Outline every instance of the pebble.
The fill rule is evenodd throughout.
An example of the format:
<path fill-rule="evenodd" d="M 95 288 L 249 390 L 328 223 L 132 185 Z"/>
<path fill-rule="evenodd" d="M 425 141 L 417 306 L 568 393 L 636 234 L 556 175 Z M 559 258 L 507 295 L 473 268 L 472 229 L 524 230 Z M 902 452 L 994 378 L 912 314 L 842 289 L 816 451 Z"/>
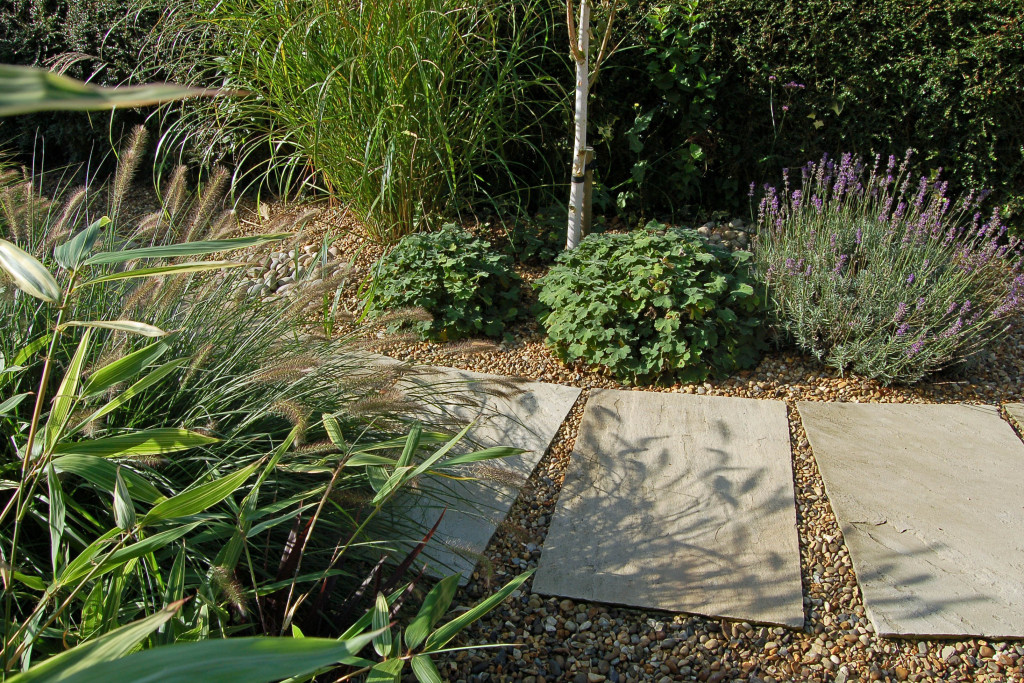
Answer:
<path fill-rule="evenodd" d="M 695 385 L 643 388 L 715 396 L 759 397 L 786 401 L 792 417 L 793 471 L 797 502 L 806 617 L 805 629 L 796 631 L 682 614 L 651 614 L 641 610 L 533 595 L 525 583 L 521 598 L 508 600 L 460 634 L 452 646 L 516 642 L 515 650 L 501 658 L 453 652 L 434 657 L 445 681 L 517 680 L 550 683 L 557 680 L 626 682 L 691 680 L 712 681 L 851 681 L 862 680 L 923 681 L 944 677 L 950 680 L 1021 680 L 1020 652 L 1002 642 L 888 639 L 877 636 L 865 613 L 846 547 L 794 408 L 795 401 L 968 402 L 995 404 L 1018 399 L 1024 392 L 1024 362 L 1024 335 L 1015 331 L 1005 337 L 1005 362 L 993 363 L 967 382 L 945 381 L 911 387 L 885 387 L 857 377 L 840 377 L 805 356 L 786 351 L 769 353 L 756 368 L 728 378 Z M 574 445 L 587 391 L 592 388 L 623 388 L 612 379 L 581 364 L 567 366 L 553 357 L 535 323 L 528 322 L 514 328 L 502 351 L 455 357 L 442 345 L 422 342 L 384 344 L 380 352 L 414 361 L 578 386 L 585 390 L 512 509 L 508 523 L 497 532 L 485 554 L 489 561 L 458 594 L 453 605 L 474 605 L 525 567 L 535 567 Z M 255 276 L 245 289 L 263 297 L 284 287 L 305 285 L 295 279 L 294 260 L 280 250 L 255 260 Z M 350 280 L 357 284 L 381 249 L 346 236 L 328 247 L 329 264 L 345 264 L 361 246 L 364 250 Z M 696 230 L 703 237 L 733 247 L 755 242 L 753 228 L 740 219 L 706 223 Z M 320 254 L 323 242 L 315 250 L 297 246 L 300 255 Z M 522 276 L 531 281 L 543 271 L 523 269 Z M 309 279 L 325 278 L 314 268 Z"/>

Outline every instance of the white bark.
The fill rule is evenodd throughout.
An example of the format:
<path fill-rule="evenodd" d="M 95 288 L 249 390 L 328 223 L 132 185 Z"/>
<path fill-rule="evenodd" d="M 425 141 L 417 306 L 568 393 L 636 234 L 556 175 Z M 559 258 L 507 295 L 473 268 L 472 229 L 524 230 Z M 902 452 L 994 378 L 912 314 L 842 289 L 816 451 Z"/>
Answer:
<path fill-rule="evenodd" d="M 582 0 L 576 34 L 575 38 L 577 50 L 573 52 L 576 65 L 576 73 L 573 160 L 571 189 L 570 193 L 566 249 L 573 249 L 579 244 L 583 213 L 584 191 L 584 181 L 586 159 L 587 111 L 590 81 L 589 66 L 590 0 Z"/>

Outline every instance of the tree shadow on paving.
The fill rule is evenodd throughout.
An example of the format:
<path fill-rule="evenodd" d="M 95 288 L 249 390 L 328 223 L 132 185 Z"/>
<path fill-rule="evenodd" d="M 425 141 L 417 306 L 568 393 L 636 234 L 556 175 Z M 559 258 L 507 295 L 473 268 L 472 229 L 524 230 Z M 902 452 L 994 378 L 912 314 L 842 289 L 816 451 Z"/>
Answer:
<path fill-rule="evenodd" d="M 440 526 L 424 553 L 430 564 L 429 573 L 439 576 L 461 572 L 464 583 L 479 562 L 495 529 L 504 521 L 520 490 L 535 468 L 579 394 L 579 390 L 565 387 L 550 388 L 543 401 L 532 389 L 539 388 L 531 383 L 505 378 L 485 378 L 462 371 L 443 369 L 441 379 L 432 375 L 409 393 L 420 396 L 433 422 L 447 425 L 453 430 L 474 423 L 464 442 L 455 447 L 454 452 L 464 452 L 495 446 L 509 446 L 526 450 L 521 454 L 459 467 L 450 473 L 473 479 L 465 481 L 435 477 L 422 478 L 415 487 L 400 494 L 394 502 L 391 512 L 396 525 L 403 523 L 404 538 L 396 545 L 399 550 L 408 549 L 444 514 Z"/>
<path fill-rule="evenodd" d="M 534 591 L 586 600 L 800 627 L 804 620 L 787 423 L 784 407 L 776 406 L 780 443 L 766 444 L 766 435 L 757 433 L 764 421 L 735 416 L 727 421 L 698 406 L 683 412 L 665 410 L 666 403 L 681 398 L 648 398 L 657 414 L 636 415 L 591 398 L 542 555 Z M 633 436 L 632 419 L 642 420 L 662 435 Z M 721 404 L 722 408 L 758 409 L 755 404 Z"/>

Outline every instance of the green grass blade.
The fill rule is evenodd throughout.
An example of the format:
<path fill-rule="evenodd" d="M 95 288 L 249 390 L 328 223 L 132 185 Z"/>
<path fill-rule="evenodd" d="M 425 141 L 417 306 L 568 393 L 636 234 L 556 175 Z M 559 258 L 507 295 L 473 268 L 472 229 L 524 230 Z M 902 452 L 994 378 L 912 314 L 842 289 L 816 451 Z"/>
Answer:
<path fill-rule="evenodd" d="M 63 455 L 69 454 L 90 455 L 101 457 L 133 457 L 171 453 L 218 442 L 218 439 L 179 428 L 155 428 L 109 437 L 57 444 L 52 451 L 56 454 Z"/>
<path fill-rule="evenodd" d="M 104 458 L 90 455 L 69 454 L 54 458 L 51 462 L 57 471 L 76 475 L 105 491 L 112 493 L 115 488 L 118 465 Z M 166 498 L 145 478 L 130 470 L 122 468 L 122 477 L 126 486 L 131 493 L 134 499 L 144 503 L 155 504 Z"/>
<path fill-rule="evenodd" d="M 503 588 L 474 607 L 436 630 L 426 639 L 425 651 L 435 651 L 443 647 L 458 633 L 467 626 L 480 618 L 499 604 L 530 577 L 536 571 L 531 569 L 515 578 L 508 583 Z"/>
<path fill-rule="evenodd" d="M 329 665 L 347 662 L 368 644 L 375 634 L 371 633 L 343 642 L 319 638 L 282 638 L 246 637 L 177 644 L 155 648 L 112 661 L 100 662 L 61 679 L 62 683 L 109 683 L 113 681 L 130 681 L 136 683 L 235 683 L 240 680 L 249 683 L 263 683 L 308 673 Z"/>
<path fill-rule="evenodd" d="M 144 368 L 159 358 L 170 348 L 169 339 L 164 339 L 125 356 L 93 372 L 83 386 L 83 396 L 91 396 L 102 392 L 114 385 L 125 381 L 141 372 Z"/>
<path fill-rule="evenodd" d="M 85 261 L 85 265 L 99 265 L 114 264 L 136 259 L 188 257 L 255 246 L 278 241 L 291 235 L 286 233 L 194 242 L 124 250 L 116 252 L 103 252 L 96 254 Z"/>
<path fill-rule="evenodd" d="M 9 679 L 13 683 L 50 683 L 67 680 L 100 663 L 119 659 L 131 651 L 171 618 L 180 609 L 181 603 L 175 603 L 146 618 L 128 624 L 92 640 L 62 652 L 34 666 L 28 671 Z"/>
<path fill-rule="evenodd" d="M 26 293 L 34 297 L 50 303 L 57 303 L 61 297 L 61 290 L 49 271 L 35 258 L 7 240 L 0 239 L 0 269 L 6 272 L 13 280 L 16 286 Z"/>
<path fill-rule="evenodd" d="M 111 222 L 106 215 L 91 224 L 65 243 L 58 246 L 54 249 L 54 257 L 61 266 L 70 271 L 75 271 L 95 245 L 101 233 L 101 229 Z"/>
<path fill-rule="evenodd" d="M 236 491 L 252 474 L 261 463 L 257 461 L 244 468 L 233 473 L 183 492 L 156 505 L 141 520 L 141 526 L 176 518 L 197 514 L 204 511 L 220 502 Z"/>
<path fill-rule="evenodd" d="M 207 97 L 226 93 L 222 91 L 158 84 L 129 87 L 105 88 L 87 84 L 40 68 L 0 65 L 0 117 L 44 111 L 66 110 L 81 111 L 106 110 L 114 108 L 140 107 L 192 97 Z"/>
<path fill-rule="evenodd" d="M 174 275 L 213 270 L 217 270 L 245 266 L 244 262 L 230 261 L 209 261 L 207 262 L 192 262 L 175 265 L 162 266 L 142 269 L 137 269 L 105 275 L 82 282 L 79 286 L 89 286 L 101 283 L 122 280 L 164 275 Z"/>

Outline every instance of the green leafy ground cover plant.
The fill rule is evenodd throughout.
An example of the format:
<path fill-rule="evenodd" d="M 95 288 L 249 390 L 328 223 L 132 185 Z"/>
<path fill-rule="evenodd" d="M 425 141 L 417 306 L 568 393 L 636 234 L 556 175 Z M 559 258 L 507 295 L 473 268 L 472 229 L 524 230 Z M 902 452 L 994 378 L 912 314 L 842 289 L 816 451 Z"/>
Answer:
<path fill-rule="evenodd" d="M 511 269 L 511 258 L 492 249 L 489 241 L 476 237 L 456 224 L 446 224 L 438 232 L 414 234 L 403 238 L 375 269 L 367 303 L 370 314 L 379 316 L 388 311 L 414 308 L 426 311 L 433 319 L 408 322 L 420 335 L 436 339 L 449 340 L 472 336 L 502 337 L 507 325 L 520 314 L 521 278 Z"/>
<path fill-rule="evenodd" d="M 840 372 L 852 371 L 887 383 L 914 382 L 942 369 L 965 362 L 991 346 L 1007 331 L 1010 316 L 1021 310 L 1024 291 L 1019 238 L 1008 238 L 998 211 L 984 221 L 979 207 L 985 193 L 971 193 L 956 201 L 947 197 L 947 181 L 925 177 L 911 183 L 909 151 L 898 169 L 896 157 L 876 158 L 870 169 L 848 153 L 837 162 L 826 157 L 803 168 L 800 189 L 791 189 L 787 180 L 782 191 L 769 188 L 760 203 L 758 223 L 757 270 L 767 284 L 771 305 L 779 327 L 801 348 Z"/>
<path fill-rule="evenodd" d="M 547 332 L 547 342 L 566 362 L 579 360 L 606 367 L 615 377 L 627 383 L 695 382 L 754 366 L 764 348 L 762 298 L 746 267 L 751 257 L 748 252 L 732 252 L 706 244 L 694 231 L 668 227 L 652 222 L 644 229 L 625 234 L 598 234 L 587 236 L 576 249 L 562 253 L 549 273 L 537 283 L 539 301 L 546 308 L 540 319 Z"/>

